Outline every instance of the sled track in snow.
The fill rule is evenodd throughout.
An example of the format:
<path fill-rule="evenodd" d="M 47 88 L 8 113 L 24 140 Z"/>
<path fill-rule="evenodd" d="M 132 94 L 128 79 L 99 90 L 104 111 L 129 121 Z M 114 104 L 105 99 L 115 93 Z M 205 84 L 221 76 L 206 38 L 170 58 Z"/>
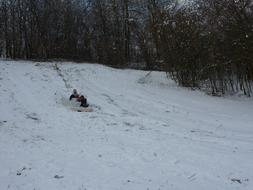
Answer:
<path fill-rule="evenodd" d="M 71 89 L 72 87 L 65 78 L 63 74 L 62 73 L 61 69 L 58 67 L 57 63 L 55 63 L 54 65 L 54 69 L 57 71 L 58 77 L 59 75 L 62 79 L 65 85 L 65 86 L 67 89 Z"/>

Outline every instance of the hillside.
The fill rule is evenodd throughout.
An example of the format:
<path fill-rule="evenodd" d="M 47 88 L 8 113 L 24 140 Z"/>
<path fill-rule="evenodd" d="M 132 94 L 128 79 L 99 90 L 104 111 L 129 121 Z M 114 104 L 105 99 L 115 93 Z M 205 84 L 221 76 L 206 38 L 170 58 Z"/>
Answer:
<path fill-rule="evenodd" d="M 244 190 L 251 190 L 253 186 L 253 99 L 225 97 L 225 98 L 211 97 L 200 92 L 177 87 L 173 81 L 168 80 L 164 72 L 152 72 L 115 69 L 95 64 L 53 63 L 39 63 L 20 61 L 0 61 L 0 190 L 19 190 L 146 190 Z M 94 111 L 90 113 L 80 113 L 71 111 L 68 99 L 74 87 L 88 98 L 88 102 L 93 107 Z"/>

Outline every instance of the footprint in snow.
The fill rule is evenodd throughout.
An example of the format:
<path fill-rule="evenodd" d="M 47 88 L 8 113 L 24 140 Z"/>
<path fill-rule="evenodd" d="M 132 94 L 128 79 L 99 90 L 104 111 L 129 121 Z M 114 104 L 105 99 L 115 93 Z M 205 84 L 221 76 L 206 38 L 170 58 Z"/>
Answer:
<path fill-rule="evenodd" d="M 133 127 L 137 124 L 135 124 L 128 122 L 123 122 L 123 124 L 127 126 Z"/>
<path fill-rule="evenodd" d="M 1 127 L 4 123 L 8 123 L 7 122 L 5 119 L 4 121 L 0 121 L 0 125 Z"/>
<path fill-rule="evenodd" d="M 56 175 L 55 174 L 54 178 L 59 179 L 65 178 L 63 177 L 65 176 Z"/>
<path fill-rule="evenodd" d="M 191 181 L 197 180 L 196 179 L 196 173 L 193 174 L 187 178 Z"/>
<path fill-rule="evenodd" d="M 33 169 L 32 168 L 28 168 L 24 167 L 21 169 L 16 171 L 18 172 L 15 174 L 19 176 L 22 175 L 23 172 L 28 169 L 29 170 Z"/>
<path fill-rule="evenodd" d="M 232 178 L 231 180 L 232 182 L 242 184 L 243 182 L 247 182 L 250 180 L 248 179 L 242 179 L 236 178 Z"/>
<path fill-rule="evenodd" d="M 36 121 L 40 121 L 40 120 L 37 115 L 36 113 L 27 113 L 26 116 L 27 119 L 31 119 Z"/>

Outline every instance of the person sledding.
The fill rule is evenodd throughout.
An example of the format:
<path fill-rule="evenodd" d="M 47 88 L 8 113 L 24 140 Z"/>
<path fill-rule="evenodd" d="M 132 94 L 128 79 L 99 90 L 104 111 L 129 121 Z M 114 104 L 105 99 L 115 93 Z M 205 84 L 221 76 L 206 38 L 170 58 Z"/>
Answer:
<path fill-rule="evenodd" d="M 75 88 L 74 90 L 73 88 L 73 92 L 69 98 L 69 100 L 72 100 L 73 98 L 78 99 L 80 96 Z"/>
<path fill-rule="evenodd" d="M 73 89 L 73 92 L 70 97 L 69 100 L 70 100 L 74 99 L 72 98 L 77 99 L 75 100 L 81 103 L 80 106 L 81 107 L 85 107 L 85 108 L 89 107 L 89 104 L 87 104 L 87 100 L 83 95 L 79 95 L 76 89 Z"/>
<path fill-rule="evenodd" d="M 89 107 L 89 104 L 87 104 L 87 99 L 82 95 L 76 100 L 80 102 L 81 102 L 80 107 L 86 107 L 84 108 Z"/>

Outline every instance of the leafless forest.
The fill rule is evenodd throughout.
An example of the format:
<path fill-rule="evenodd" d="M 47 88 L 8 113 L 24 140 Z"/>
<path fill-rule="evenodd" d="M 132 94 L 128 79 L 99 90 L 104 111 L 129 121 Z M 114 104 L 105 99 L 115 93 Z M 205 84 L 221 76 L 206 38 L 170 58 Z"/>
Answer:
<path fill-rule="evenodd" d="M 112 66 L 123 68 L 132 67 L 150 70 L 160 70 L 168 72 L 168 76 L 182 86 L 204 89 L 215 95 L 220 95 L 228 93 L 244 92 L 247 96 L 252 96 L 253 62 L 253 0 L 194 0 L 185 2 L 173 0 L 0 0 L 0 53 L 1 57 L 16 59 L 40 60 L 61 59 L 77 61 L 97 62 Z"/>

